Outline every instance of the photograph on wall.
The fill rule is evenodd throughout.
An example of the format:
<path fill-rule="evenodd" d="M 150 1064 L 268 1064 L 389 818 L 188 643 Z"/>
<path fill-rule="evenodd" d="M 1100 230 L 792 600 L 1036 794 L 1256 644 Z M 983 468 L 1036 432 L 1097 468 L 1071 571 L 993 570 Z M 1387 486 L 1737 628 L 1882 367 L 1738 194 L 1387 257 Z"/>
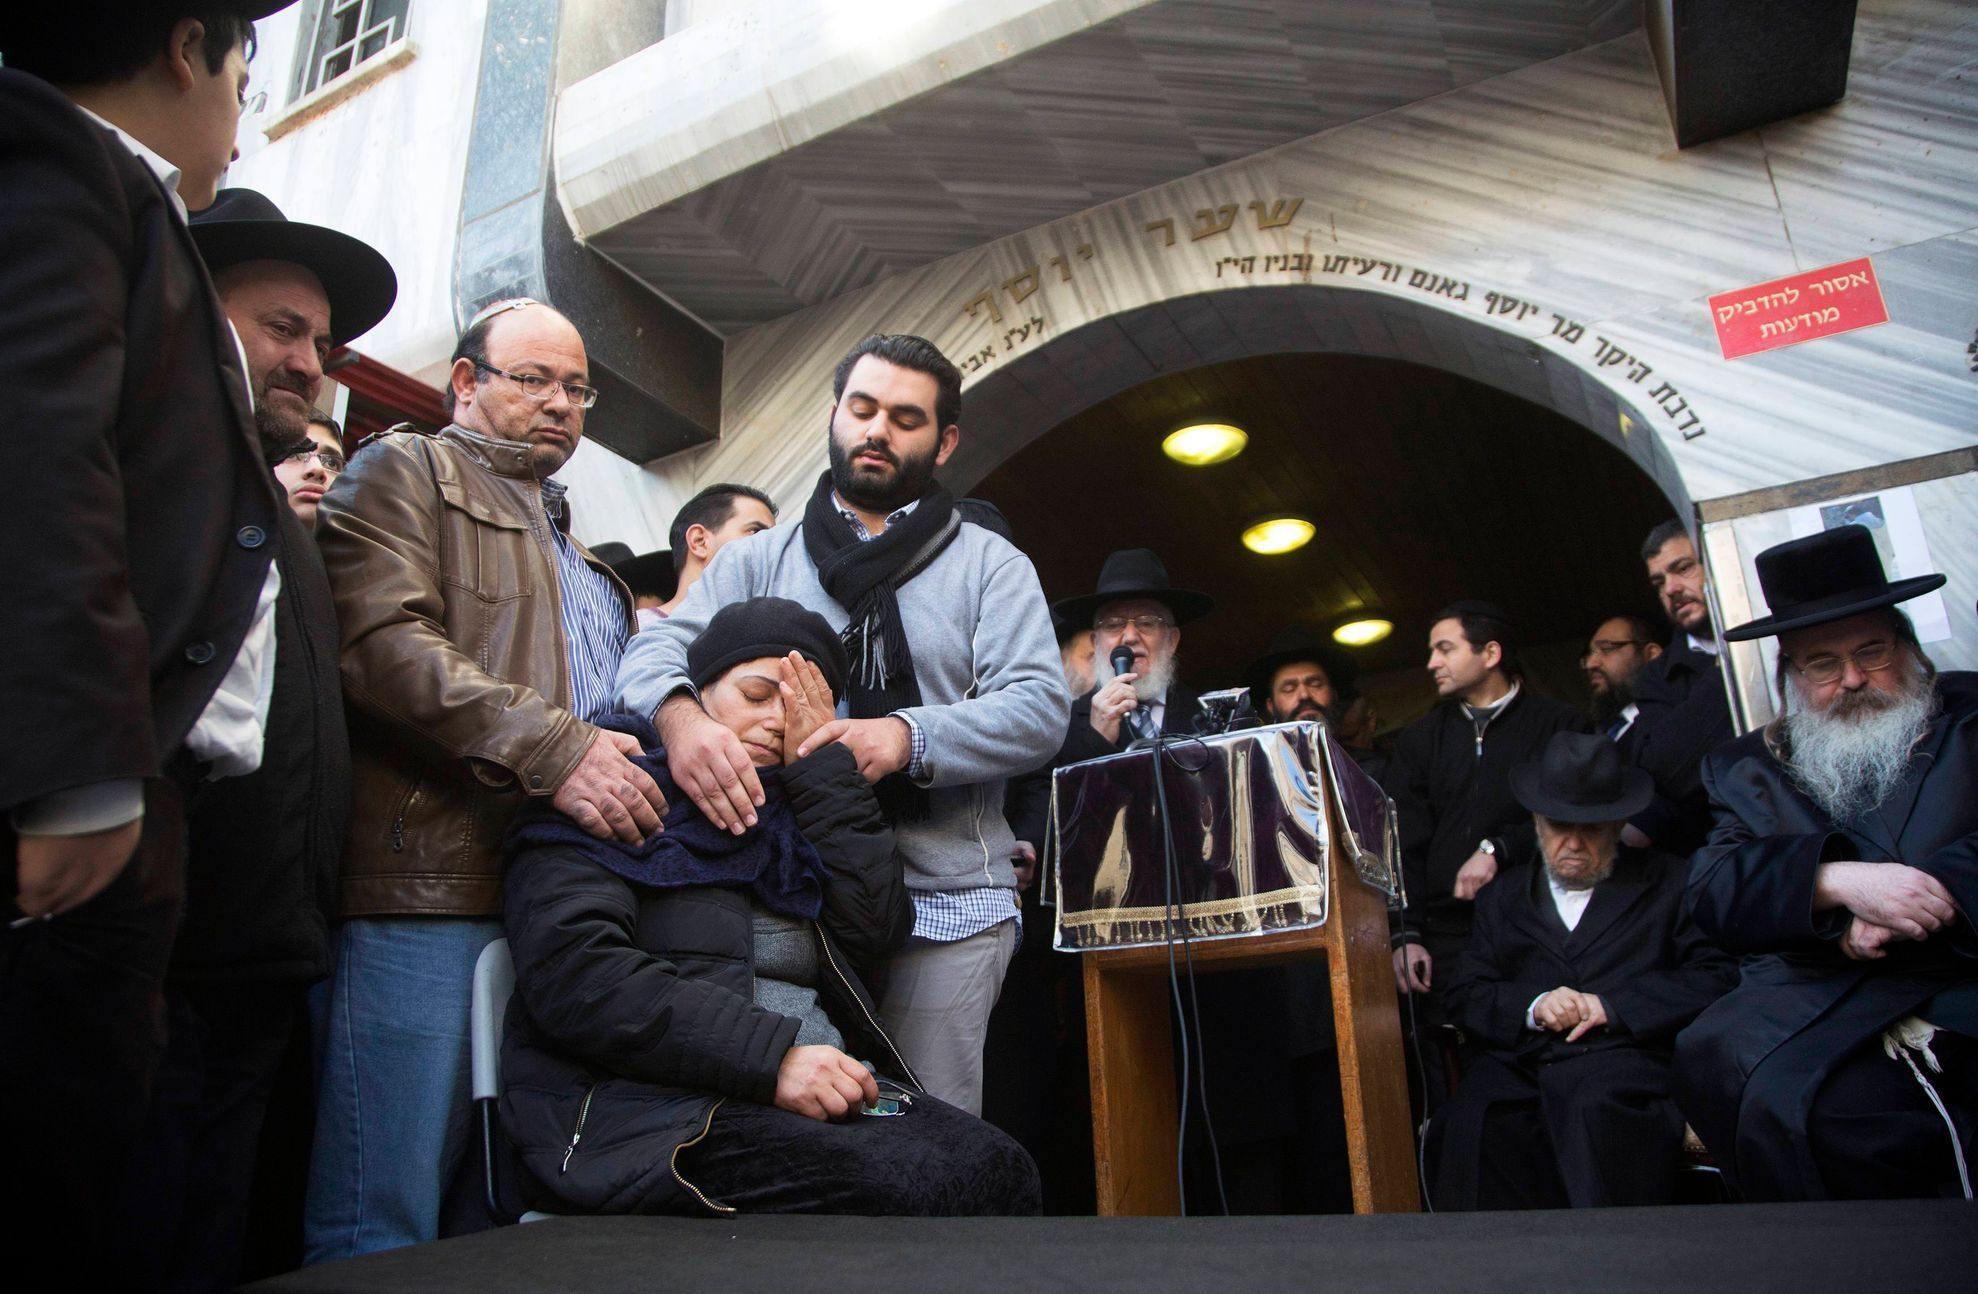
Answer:
<path fill-rule="evenodd" d="M 1846 499 L 1792 509 L 1788 515 L 1792 536 L 1798 538 L 1845 525 L 1860 525 L 1872 533 L 1887 579 L 1894 580 L 1929 574 L 1939 569 L 1931 557 L 1912 489 L 1906 486 Z M 1923 643 L 1948 641 L 1952 638 L 1947 610 L 1940 592 L 1930 592 L 1903 605 L 1911 619 Z"/>

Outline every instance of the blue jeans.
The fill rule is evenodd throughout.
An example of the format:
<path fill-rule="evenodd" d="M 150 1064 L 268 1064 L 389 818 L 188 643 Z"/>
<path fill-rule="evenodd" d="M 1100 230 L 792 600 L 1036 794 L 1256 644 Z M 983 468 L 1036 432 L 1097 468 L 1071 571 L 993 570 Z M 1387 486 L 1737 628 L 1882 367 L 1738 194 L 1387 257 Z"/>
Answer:
<path fill-rule="evenodd" d="M 469 1020 L 473 968 L 481 949 L 504 933 L 500 921 L 456 918 L 380 917 L 348 920 L 339 931 L 332 975 L 305 1220 L 305 1262 L 312 1264 L 437 1239 L 442 1197 L 466 1150 L 470 1121 Z"/>

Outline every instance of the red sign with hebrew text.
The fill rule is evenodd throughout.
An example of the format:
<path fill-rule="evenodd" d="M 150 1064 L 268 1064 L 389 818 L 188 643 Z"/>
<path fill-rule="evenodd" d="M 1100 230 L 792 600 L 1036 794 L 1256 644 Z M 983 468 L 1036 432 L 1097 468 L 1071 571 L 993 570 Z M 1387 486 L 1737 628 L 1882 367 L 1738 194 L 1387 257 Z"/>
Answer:
<path fill-rule="evenodd" d="M 1870 258 L 1864 258 L 1709 297 L 1708 302 L 1724 358 L 1728 360 L 1888 322 L 1888 313 Z"/>

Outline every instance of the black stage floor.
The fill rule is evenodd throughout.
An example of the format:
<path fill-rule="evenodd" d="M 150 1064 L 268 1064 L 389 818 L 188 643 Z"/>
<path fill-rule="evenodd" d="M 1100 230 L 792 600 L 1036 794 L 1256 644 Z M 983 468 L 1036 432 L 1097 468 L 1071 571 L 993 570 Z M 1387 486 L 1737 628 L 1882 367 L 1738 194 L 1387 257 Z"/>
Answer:
<path fill-rule="evenodd" d="M 470 1294 L 565 1290 L 586 1294 L 666 1290 L 778 1293 L 815 1290 L 867 1294 L 898 1290 L 1008 1294 L 1015 1290 L 1184 1289 L 1216 1294 L 1263 1289 L 1534 1291 L 1845 1291 L 1849 1294 L 1978 1289 L 1978 1205 L 1955 1201 L 1710 1206 L 1469 1215 L 1204 1219 L 978 1219 L 750 1218 L 727 1221 L 644 1218 L 561 1218 L 319 1267 L 247 1287 L 256 1291 L 423 1291 Z"/>

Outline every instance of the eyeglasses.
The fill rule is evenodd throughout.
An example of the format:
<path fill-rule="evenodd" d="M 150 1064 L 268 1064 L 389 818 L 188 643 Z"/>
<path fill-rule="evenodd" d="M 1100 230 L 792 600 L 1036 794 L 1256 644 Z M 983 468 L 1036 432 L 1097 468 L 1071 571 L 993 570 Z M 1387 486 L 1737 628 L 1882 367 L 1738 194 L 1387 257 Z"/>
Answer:
<path fill-rule="evenodd" d="M 1884 641 L 1871 643 L 1845 655 L 1823 654 L 1810 657 L 1803 661 L 1787 660 L 1791 667 L 1811 684 L 1818 686 L 1829 685 L 1838 681 L 1845 675 L 1847 663 L 1851 660 L 1864 675 L 1888 669 L 1896 662 L 1897 644 Z"/>
<path fill-rule="evenodd" d="M 548 401 L 558 388 L 562 389 L 572 405 L 580 409 L 590 409 L 596 402 L 599 394 L 596 389 L 536 374 L 520 374 L 507 371 L 477 360 L 472 360 L 475 367 L 504 377 L 517 384 L 529 398 L 538 401 Z"/>
<path fill-rule="evenodd" d="M 1144 615 L 1130 618 L 1109 617 L 1095 621 L 1094 626 L 1095 631 L 1108 634 L 1121 634 L 1130 623 L 1143 636 L 1151 636 L 1173 625 L 1167 618 L 1153 615 Z"/>
<path fill-rule="evenodd" d="M 1581 657 L 1582 665 L 1596 655 L 1612 655 L 1628 647 L 1641 647 L 1647 645 L 1646 640 L 1592 640 L 1589 644 L 1589 648 Z"/>
<path fill-rule="evenodd" d="M 346 467 L 346 460 L 342 454 L 334 450 L 317 448 L 319 449 L 300 450 L 288 456 L 282 460 L 283 465 L 294 466 L 306 466 L 311 459 L 315 460 L 332 475 L 339 475 Z"/>

